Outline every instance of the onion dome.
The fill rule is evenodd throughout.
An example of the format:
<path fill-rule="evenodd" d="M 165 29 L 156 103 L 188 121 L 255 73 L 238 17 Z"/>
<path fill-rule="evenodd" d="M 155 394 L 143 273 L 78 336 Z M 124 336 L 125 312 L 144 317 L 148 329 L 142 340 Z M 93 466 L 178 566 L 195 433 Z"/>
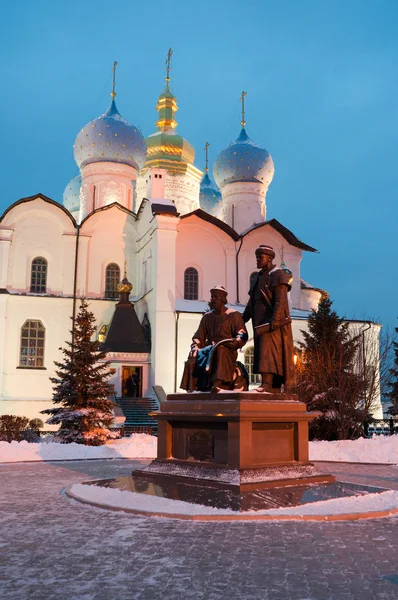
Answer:
<path fill-rule="evenodd" d="M 205 173 L 201 181 L 200 186 L 200 194 L 199 198 L 200 204 L 200 208 L 218 218 L 220 214 L 222 197 L 219 189 L 210 179 L 208 173 Z"/>
<path fill-rule="evenodd" d="M 121 282 L 117 285 L 117 291 L 120 293 L 128 293 L 128 294 L 132 291 L 133 287 L 131 283 L 128 280 L 126 275 L 125 275 Z"/>
<path fill-rule="evenodd" d="M 117 109 L 113 91 L 111 105 L 103 115 L 85 125 L 77 136 L 74 146 L 74 155 L 77 165 L 81 168 L 91 163 L 104 162 L 115 162 L 130 165 L 138 170 L 144 165 L 146 157 L 146 144 L 143 136 L 137 127 L 131 124 L 121 116 Z"/>
<path fill-rule="evenodd" d="M 208 149 L 210 145 L 207 141 L 204 148 L 205 152 L 205 174 L 202 179 L 200 185 L 200 193 L 199 200 L 201 209 L 218 218 L 219 218 L 221 210 L 221 205 L 222 197 L 219 189 L 211 180 L 208 174 Z"/>
<path fill-rule="evenodd" d="M 242 127 L 239 137 L 227 148 L 220 153 L 215 162 L 213 172 L 215 181 L 221 189 L 227 184 L 238 182 L 250 182 L 261 183 L 268 187 L 274 175 L 274 166 L 272 158 L 268 152 L 249 138 L 244 127 Z"/>
<path fill-rule="evenodd" d="M 164 92 L 159 97 L 156 109 L 158 112 L 158 119 L 156 123 L 158 131 L 146 138 L 147 150 L 147 160 L 145 164 L 146 167 L 159 166 L 167 168 L 172 170 L 176 167 L 178 171 L 178 163 L 185 163 L 193 164 L 195 156 L 195 151 L 192 145 L 184 138 L 176 132 L 177 122 L 175 118 L 175 114 L 178 109 L 176 98 L 170 90 L 167 78 Z"/>
<path fill-rule="evenodd" d="M 76 211 L 80 209 L 80 193 L 82 180 L 80 174 L 72 179 L 67 185 L 64 191 L 63 196 L 63 204 L 65 208 L 71 212 Z"/>

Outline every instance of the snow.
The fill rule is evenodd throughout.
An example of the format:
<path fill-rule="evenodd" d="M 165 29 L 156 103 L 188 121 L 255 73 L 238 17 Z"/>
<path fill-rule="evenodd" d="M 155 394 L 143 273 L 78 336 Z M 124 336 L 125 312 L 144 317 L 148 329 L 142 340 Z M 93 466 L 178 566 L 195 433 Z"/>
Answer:
<path fill-rule="evenodd" d="M 316 442 L 311 442 L 309 446 L 310 460 L 319 461 L 332 461 L 341 462 L 398 464 L 398 435 L 388 436 L 378 436 L 374 435 L 371 439 L 360 438 L 356 440 L 347 440 L 331 442 L 320 441 Z"/>
<path fill-rule="evenodd" d="M 255 511 L 237 512 L 230 509 L 221 509 L 155 496 L 84 484 L 73 484 L 69 491 L 72 497 L 87 502 L 91 502 L 106 508 L 115 508 L 123 510 L 138 511 L 153 513 L 164 516 L 173 515 L 188 516 L 248 516 L 252 518 L 270 516 L 313 516 L 325 516 L 380 512 L 386 512 L 398 509 L 398 491 L 390 490 L 386 492 L 326 500 L 293 507 Z"/>
<path fill-rule="evenodd" d="M 144 434 L 134 434 L 129 438 L 113 440 L 102 446 L 94 447 L 72 443 L 68 444 L 62 444 L 51 442 L 31 443 L 25 442 L 0 442 L 0 463 L 11 462 L 92 459 L 117 458 L 155 458 L 157 450 L 157 438 Z M 310 460 L 317 461 L 398 464 L 398 435 L 392 436 L 375 436 L 371 439 L 360 438 L 354 441 L 347 440 L 334 442 L 313 442 L 309 443 Z"/>
<path fill-rule="evenodd" d="M 89 446 L 73 443 L 65 444 L 50 442 L 30 443 L 25 441 L 19 442 L 14 441 L 10 443 L 6 442 L 0 442 L 0 463 L 22 462 L 35 461 L 45 461 L 87 459 L 138 458 L 155 458 L 157 453 L 157 437 L 145 434 L 134 434 L 127 438 L 113 440 L 102 446 Z"/>

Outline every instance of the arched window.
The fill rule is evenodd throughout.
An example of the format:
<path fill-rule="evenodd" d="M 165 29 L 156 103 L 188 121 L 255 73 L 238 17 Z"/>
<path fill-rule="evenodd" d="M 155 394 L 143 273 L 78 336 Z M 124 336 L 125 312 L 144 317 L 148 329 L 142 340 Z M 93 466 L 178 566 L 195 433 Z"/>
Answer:
<path fill-rule="evenodd" d="M 259 272 L 257 271 L 253 272 L 252 272 L 250 276 L 250 288 L 251 290 L 253 286 L 257 279 L 258 275 Z"/>
<path fill-rule="evenodd" d="M 184 299 L 191 300 L 198 300 L 198 272 L 194 267 L 190 267 L 185 270 L 184 275 Z"/>
<path fill-rule="evenodd" d="M 114 263 L 110 263 L 106 268 L 105 281 L 105 298 L 118 298 L 117 286 L 120 282 L 120 269 L 118 265 Z"/>
<path fill-rule="evenodd" d="M 37 293 L 45 293 L 46 291 L 47 270 L 48 264 L 45 258 L 41 257 L 37 257 L 33 259 L 31 267 L 31 275 L 30 292 Z"/>
<path fill-rule="evenodd" d="M 245 367 L 248 373 L 249 379 L 249 384 L 254 384 L 261 383 L 261 375 L 253 373 L 254 353 L 254 347 L 249 347 L 244 354 L 244 361 Z"/>
<path fill-rule="evenodd" d="M 24 324 L 21 330 L 20 362 L 18 366 L 25 368 L 43 368 L 44 366 L 45 329 L 40 321 L 32 320 L 27 320 Z"/>

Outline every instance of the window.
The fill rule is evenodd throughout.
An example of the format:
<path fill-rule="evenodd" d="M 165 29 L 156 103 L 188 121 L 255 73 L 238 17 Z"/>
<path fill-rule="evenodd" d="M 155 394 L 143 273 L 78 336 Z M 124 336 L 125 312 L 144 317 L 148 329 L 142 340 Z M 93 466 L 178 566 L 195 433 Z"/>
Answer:
<path fill-rule="evenodd" d="M 248 373 L 249 379 L 249 384 L 254 384 L 261 383 L 261 375 L 253 373 L 254 353 L 254 347 L 250 347 L 245 351 L 244 356 L 244 361 L 245 367 Z"/>
<path fill-rule="evenodd" d="M 258 275 L 258 271 L 254 271 L 256 272 L 252 272 L 250 276 L 250 288 L 251 290 L 253 286 L 257 279 Z"/>
<path fill-rule="evenodd" d="M 37 293 L 46 293 L 47 266 L 48 266 L 46 259 L 41 257 L 37 257 L 32 261 L 31 272 L 31 277 L 30 292 Z"/>
<path fill-rule="evenodd" d="M 105 298 L 118 298 L 119 294 L 117 290 L 117 286 L 120 282 L 120 269 L 118 265 L 114 263 L 110 263 L 106 268 L 105 283 Z"/>
<path fill-rule="evenodd" d="M 27 368 L 44 368 L 44 362 L 45 329 L 40 321 L 32 320 L 27 320 L 24 324 L 21 330 L 20 367 Z"/>
<path fill-rule="evenodd" d="M 184 277 L 184 299 L 191 300 L 198 300 L 198 272 L 194 267 L 190 267 L 185 270 Z"/>

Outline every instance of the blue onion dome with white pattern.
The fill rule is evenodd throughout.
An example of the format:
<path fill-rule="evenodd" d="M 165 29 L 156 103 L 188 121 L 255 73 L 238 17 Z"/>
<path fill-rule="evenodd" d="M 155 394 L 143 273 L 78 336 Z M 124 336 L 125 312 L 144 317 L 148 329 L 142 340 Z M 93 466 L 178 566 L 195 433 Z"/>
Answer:
<path fill-rule="evenodd" d="M 213 172 L 216 183 L 222 189 L 225 185 L 236 182 L 250 182 L 261 183 L 267 186 L 272 180 L 274 173 L 274 165 L 270 154 L 263 148 L 249 138 L 244 127 L 243 127 L 238 138 L 219 154 L 215 162 Z"/>
<path fill-rule="evenodd" d="M 74 155 L 77 165 L 81 168 L 91 163 L 104 162 L 115 162 L 130 165 L 138 170 L 144 165 L 147 153 L 145 140 L 139 129 L 130 123 L 119 114 L 113 97 L 110 108 L 101 116 L 84 126 L 77 136 L 74 146 Z"/>
<path fill-rule="evenodd" d="M 71 212 L 76 211 L 80 209 L 80 193 L 82 180 L 80 174 L 72 179 L 67 185 L 64 191 L 63 196 L 63 204 L 65 208 Z"/>
<path fill-rule="evenodd" d="M 221 204 L 222 198 L 221 193 L 219 189 L 216 184 L 212 182 L 208 174 L 206 172 L 201 181 L 200 186 L 200 191 L 199 200 L 201 209 L 218 218 L 220 214 L 221 210 Z"/>

